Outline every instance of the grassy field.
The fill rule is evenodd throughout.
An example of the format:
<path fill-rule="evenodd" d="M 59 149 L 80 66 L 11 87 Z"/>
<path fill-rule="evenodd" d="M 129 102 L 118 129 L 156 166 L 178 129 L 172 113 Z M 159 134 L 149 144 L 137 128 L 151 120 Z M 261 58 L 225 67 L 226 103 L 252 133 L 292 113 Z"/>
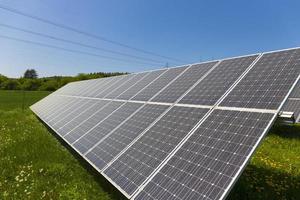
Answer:
<path fill-rule="evenodd" d="M 25 104 L 22 103 L 23 99 L 23 93 L 12 91 L 0 91 L 0 199 L 108 199 L 115 200 L 124 198 L 102 177 L 85 162 L 81 159 L 69 148 L 57 139 L 53 133 L 46 128 L 27 107 L 32 104 L 49 93 L 45 92 L 25 92 Z M 290 126 L 276 125 L 270 132 L 254 156 L 230 194 L 227 199 L 300 199 L 300 126 Z M 21 110 L 24 104 L 25 109 Z"/>

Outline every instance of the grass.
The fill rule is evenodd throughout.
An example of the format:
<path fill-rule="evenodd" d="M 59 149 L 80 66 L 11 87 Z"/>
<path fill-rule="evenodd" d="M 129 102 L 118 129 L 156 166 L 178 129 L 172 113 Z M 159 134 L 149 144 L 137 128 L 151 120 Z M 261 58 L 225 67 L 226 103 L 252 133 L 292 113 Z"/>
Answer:
<path fill-rule="evenodd" d="M 0 187 L 0 199 L 93 199 L 114 200 L 125 198 L 115 189 L 100 175 L 68 147 L 63 144 L 52 132 L 47 129 L 27 107 L 30 105 L 48 94 L 47 92 L 26 92 L 25 105 L 26 108 L 22 112 L 22 104 L 23 96 L 22 92 L 10 91 L 0 91 Z M 275 125 L 258 149 L 233 189 L 228 198 L 233 200 L 240 199 L 299 199 L 300 195 L 300 125 L 295 125 L 291 126 Z"/>

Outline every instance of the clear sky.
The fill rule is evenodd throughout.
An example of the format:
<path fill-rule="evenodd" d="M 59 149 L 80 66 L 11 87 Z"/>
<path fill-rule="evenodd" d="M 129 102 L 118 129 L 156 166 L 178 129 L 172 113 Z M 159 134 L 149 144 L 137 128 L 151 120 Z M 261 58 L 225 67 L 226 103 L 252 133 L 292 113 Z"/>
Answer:
<path fill-rule="evenodd" d="M 190 63 L 265 51 L 300 46 L 300 1 L 276 0 L 253 0 L 249 1 L 243 0 L 211 0 L 207 1 L 191 0 L 88 0 L 0 0 L 0 5 L 16 9 L 26 13 L 62 24 L 115 41 L 162 55 L 182 60 L 186 63 Z M 91 38 L 0 9 L 0 24 L 9 25 L 74 41 L 100 48 L 108 49 L 159 61 L 163 63 L 138 63 L 135 59 L 49 39 L 0 26 L 0 36 L 6 36 L 54 45 L 59 47 L 117 58 L 121 58 L 131 60 L 126 62 L 79 54 L 34 45 L 6 39 L 0 37 L 0 73 L 10 77 L 20 77 L 27 68 L 35 68 L 41 76 L 64 75 L 75 75 L 82 72 L 97 72 L 101 71 L 108 72 L 117 71 L 132 72 L 149 70 L 164 66 L 167 61 L 174 66 L 171 60 L 141 53 L 129 49 Z"/>

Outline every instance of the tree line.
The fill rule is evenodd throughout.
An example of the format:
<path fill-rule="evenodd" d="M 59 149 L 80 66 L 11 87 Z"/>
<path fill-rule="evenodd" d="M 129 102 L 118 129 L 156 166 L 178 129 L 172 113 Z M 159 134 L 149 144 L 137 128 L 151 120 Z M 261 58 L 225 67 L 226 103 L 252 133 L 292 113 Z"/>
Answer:
<path fill-rule="evenodd" d="M 5 90 L 28 90 L 33 91 L 37 90 L 44 91 L 54 91 L 68 83 L 76 81 L 92 79 L 108 77 L 126 74 L 128 73 L 115 72 L 111 73 L 100 72 L 92 73 L 81 73 L 75 76 L 61 76 L 45 77 L 39 78 L 37 73 L 36 70 L 32 69 L 27 69 L 29 70 L 26 70 L 23 76 L 19 78 L 9 78 L 5 76 L 0 74 L 0 89 Z"/>

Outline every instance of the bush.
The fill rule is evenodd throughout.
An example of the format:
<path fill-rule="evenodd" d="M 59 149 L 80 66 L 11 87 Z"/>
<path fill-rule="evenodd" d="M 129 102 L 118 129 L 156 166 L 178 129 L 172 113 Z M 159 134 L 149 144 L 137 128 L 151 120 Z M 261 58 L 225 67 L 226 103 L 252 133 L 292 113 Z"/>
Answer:
<path fill-rule="evenodd" d="M 37 90 L 41 85 L 41 81 L 37 79 L 26 79 L 22 85 L 22 89 L 27 90 L 32 90 L 30 91 L 34 90 Z"/>
<path fill-rule="evenodd" d="M 13 79 L 9 79 L 1 83 L 1 89 L 10 90 L 17 90 L 21 89 L 21 85 L 20 84 L 17 80 Z"/>
<path fill-rule="evenodd" d="M 44 91 L 54 91 L 58 89 L 58 81 L 54 80 L 49 80 L 51 81 L 46 81 L 42 83 L 42 84 L 39 88 L 39 90 Z"/>

